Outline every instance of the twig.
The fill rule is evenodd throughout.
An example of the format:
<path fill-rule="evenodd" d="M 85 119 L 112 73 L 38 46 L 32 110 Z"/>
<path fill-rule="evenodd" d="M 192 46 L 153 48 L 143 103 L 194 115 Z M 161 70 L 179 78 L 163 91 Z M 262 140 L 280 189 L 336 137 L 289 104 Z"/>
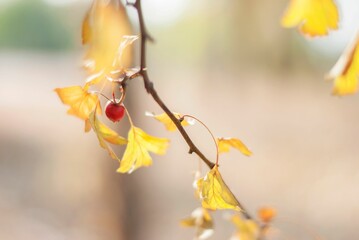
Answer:
<path fill-rule="evenodd" d="M 137 11 L 140 29 L 141 40 L 140 61 L 140 68 L 139 73 L 142 77 L 144 81 L 145 88 L 148 94 L 150 94 L 157 103 L 169 117 L 176 126 L 179 131 L 190 148 L 189 151 L 190 154 L 194 153 L 198 155 L 206 164 L 211 170 L 215 165 L 214 163 L 207 159 L 205 155 L 199 150 L 187 133 L 181 124 L 180 119 L 177 119 L 173 113 L 169 109 L 160 98 L 155 90 L 153 82 L 150 81 L 147 71 L 146 58 L 146 45 L 147 41 L 153 41 L 153 38 L 149 35 L 144 21 L 142 9 L 141 4 L 141 0 L 137 0 L 132 3 L 127 1 L 127 5 L 133 6 Z M 243 216 L 247 219 L 253 219 L 252 217 L 240 202 L 240 208 L 241 206 Z"/>
<path fill-rule="evenodd" d="M 169 109 L 161 99 L 157 93 L 152 82 L 150 80 L 147 72 L 146 57 L 146 44 L 148 40 L 152 40 L 146 29 L 146 28 L 142 12 L 141 4 L 141 0 L 137 0 L 133 3 L 126 2 L 128 5 L 132 6 L 137 10 L 140 28 L 141 41 L 140 60 L 140 68 L 139 73 L 142 77 L 144 81 L 145 88 L 148 94 L 150 94 L 157 103 L 162 109 L 169 117 L 176 126 L 179 131 L 188 145 L 190 154 L 195 153 L 205 162 L 207 166 L 211 169 L 216 165 L 208 159 L 198 148 L 193 142 L 181 124 L 180 120 L 176 118 L 174 114 Z"/>

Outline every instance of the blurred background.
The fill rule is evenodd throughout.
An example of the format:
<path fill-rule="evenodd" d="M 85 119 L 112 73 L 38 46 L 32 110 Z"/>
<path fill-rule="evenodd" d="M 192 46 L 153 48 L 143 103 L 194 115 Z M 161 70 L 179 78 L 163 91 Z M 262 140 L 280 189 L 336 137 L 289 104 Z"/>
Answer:
<path fill-rule="evenodd" d="M 314 239 L 315 234 L 324 239 L 359 239 L 359 146 L 359 95 L 341 98 L 331 96 L 331 82 L 324 81 L 323 77 L 333 65 L 359 26 L 359 2 L 355 0 L 338 0 L 341 16 L 340 31 L 332 32 L 328 38 L 305 39 L 295 30 L 282 29 L 279 22 L 288 0 L 265 1 L 259 0 L 216 1 L 200 0 L 145 0 L 143 8 L 149 31 L 157 41 L 148 48 L 149 72 L 159 94 L 173 111 L 192 114 L 203 120 L 217 136 L 241 138 L 254 153 L 249 159 L 234 151 L 221 157 L 221 172 L 228 185 L 253 215 L 261 206 L 274 206 L 279 213 L 273 225 L 281 231 L 278 239 Z M 130 175 L 120 175 L 115 172 L 118 166 L 99 145 L 93 132 L 84 134 L 82 121 L 67 115 L 66 110 L 54 92 L 54 88 L 83 84 L 85 74 L 81 67 L 83 52 L 80 35 L 81 21 L 90 5 L 91 0 L 0 0 L 0 239 L 9 240 L 31 239 L 44 240 L 103 240 L 136 240 L 193 239 L 194 230 L 180 227 L 179 220 L 189 215 L 199 204 L 193 197 L 193 173 L 198 167 L 198 158 L 187 154 L 188 148 L 178 133 L 167 133 L 162 125 L 144 116 L 145 111 L 162 112 L 145 92 L 140 79 L 131 83 L 127 104 L 138 126 L 153 135 L 171 138 L 171 146 L 166 156 L 154 156 L 154 166 L 136 171 Z M 199 124 L 188 129 L 195 142 L 211 159 L 215 159 L 215 149 L 209 136 Z M 229 239 L 235 228 L 226 219 L 226 212 L 214 213 L 216 229 L 212 239 Z M 128 13 L 136 29 L 136 13 L 132 8 Z M 124 134 L 128 126 L 125 121 L 116 127 Z"/>

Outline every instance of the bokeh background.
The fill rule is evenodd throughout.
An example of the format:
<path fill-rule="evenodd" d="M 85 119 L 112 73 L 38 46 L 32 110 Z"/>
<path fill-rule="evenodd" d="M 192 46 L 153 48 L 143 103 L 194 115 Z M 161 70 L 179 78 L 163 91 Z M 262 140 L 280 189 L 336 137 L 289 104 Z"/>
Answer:
<path fill-rule="evenodd" d="M 288 1 L 236 0 L 219 1 L 197 0 L 147 0 L 142 2 L 149 30 L 157 41 L 148 50 L 149 72 L 160 95 L 173 111 L 192 114 L 205 121 L 216 135 L 226 137 L 240 137 L 254 153 L 249 159 L 236 152 L 221 156 L 221 172 L 227 183 L 253 215 L 261 206 L 274 206 L 279 213 L 273 224 L 280 232 L 278 239 L 314 239 L 318 234 L 323 240 L 358 239 L 359 213 L 359 99 L 358 95 L 340 98 L 331 96 L 331 82 L 322 80 L 359 27 L 359 2 L 355 0 L 338 0 L 341 16 L 341 29 L 322 39 L 305 39 L 295 30 L 287 30 L 280 27 L 279 21 Z M 141 169 L 130 175 L 120 175 L 115 172 L 118 165 L 100 148 L 94 133 L 84 134 L 82 122 L 66 114 L 66 107 L 61 104 L 53 88 L 82 84 L 86 73 L 81 68 L 83 53 L 80 36 L 81 21 L 90 4 L 90 0 L 0 0 L 0 239 L 9 240 L 31 239 L 44 240 L 137 240 L 192 239 L 194 230 L 179 227 L 179 221 L 200 204 L 193 197 L 193 173 L 198 167 L 198 158 L 187 154 L 188 148 L 178 133 L 167 133 L 160 124 L 144 116 L 145 111 L 162 112 L 145 92 L 140 80 L 131 82 L 127 104 L 137 124 L 151 134 L 171 138 L 171 146 L 166 157 L 154 156 L 154 164 L 151 168 Z M 188 129 L 194 140 L 209 157 L 215 159 L 215 149 L 208 134 L 199 124 Z M 229 212 L 215 213 L 216 231 L 212 239 L 229 239 L 235 228 L 226 219 Z M 129 15 L 136 31 L 136 14 L 129 8 Z M 115 126 L 123 133 L 128 126 L 125 121 Z"/>

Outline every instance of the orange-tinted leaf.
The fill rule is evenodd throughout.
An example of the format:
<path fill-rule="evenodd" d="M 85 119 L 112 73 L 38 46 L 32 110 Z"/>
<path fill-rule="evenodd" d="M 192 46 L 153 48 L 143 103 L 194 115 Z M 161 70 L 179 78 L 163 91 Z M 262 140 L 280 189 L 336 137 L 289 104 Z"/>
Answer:
<path fill-rule="evenodd" d="M 232 147 L 238 150 L 243 154 L 247 156 L 250 156 L 252 153 L 246 146 L 242 141 L 236 138 L 218 138 L 217 140 L 219 151 L 219 153 L 229 152 L 231 147 Z"/>
<path fill-rule="evenodd" d="M 200 193 L 202 201 L 202 207 L 213 210 L 222 209 L 228 209 L 241 210 L 239 206 L 239 202 L 233 194 L 225 183 L 221 176 L 217 165 L 213 169 L 208 172 L 204 178 L 197 181 L 198 188 L 201 189 Z"/>
<path fill-rule="evenodd" d="M 289 5 L 282 19 L 281 23 L 283 27 L 291 28 L 297 26 L 302 34 L 310 36 L 320 36 L 327 35 L 330 30 L 334 30 L 338 28 L 338 20 L 339 22 L 338 10 L 333 0 L 291 0 Z"/>
<path fill-rule="evenodd" d="M 334 80 L 333 94 L 336 95 L 342 96 L 356 93 L 358 89 L 359 67 L 359 32 L 353 42 L 349 45 L 338 61 L 327 76 L 328 79 Z"/>
<path fill-rule="evenodd" d="M 152 152 L 161 155 L 165 154 L 167 148 L 170 140 L 163 138 L 159 138 L 149 135 L 139 128 L 132 126 L 128 134 L 128 144 L 124 154 L 121 160 L 119 169 L 116 171 L 123 173 L 131 173 L 140 167 L 148 166 L 152 165 L 152 159 L 149 152 Z"/>
<path fill-rule="evenodd" d="M 267 223 L 271 222 L 276 215 L 276 210 L 274 208 L 268 207 L 263 207 L 258 210 L 258 216 L 261 221 L 265 223 Z"/>
<path fill-rule="evenodd" d="M 71 86 L 73 87 L 58 88 L 54 90 L 58 95 L 63 103 L 64 104 L 70 106 L 70 108 L 68 111 L 69 114 L 76 116 L 84 120 L 88 119 L 91 112 L 97 107 L 97 113 L 101 113 L 101 109 L 97 95 L 89 93 L 85 89 L 80 86 Z"/>
<path fill-rule="evenodd" d="M 213 230 L 213 220 L 211 216 L 207 210 L 203 208 L 197 208 L 192 212 L 191 216 L 185 219 L 184 219 L 180 222 L 182 226 L 187 227 L 194 227 L 196 230 L 196 239 L 206 239 L 212 235 L 214 231 Z"/>
<path fill-rule="evenodd" d="M 231 222 L 236 226 L 237 230 L 235 234 L 232 239 L 235 240 L 257 240 L 258 238 L 260 233 L 260 229 L 256 222 L 252 220 L 243 220 L 240 216 L 236 215 L 235 215 L 231 218 Z"/>
<path fill-rule="evenodd" d="M 92 111 L 90 115 L 89 121 L 91 125 L 92 128 L 96 134 L 98 138 L 100 146 L 108 151 L 110 155 L 113 159 L 120 160 L 112 149 L 110 145 L 107 144 L 109 143 L 117 145 L 123 145 L 127 144 L 127 140 L 124 138 L 120 136 L 114 131 L 100 121 L 97 117 L 95 113 L 95 111 Z"/>
<path fill-rule="evenodd" d="M 175 125 L 166 113 L 161 113 L 163 114 L 156 115 L 152 113 L 146 112 L 146 116 L 152 117 L 164 124 L 165 128 L 169 131 L 176 131 L 177 129 L 176 125 Z M 181 123 L 182 127 L 183 126 L 193 125 L 193 123 L 188 121 L 189 120 L 184 119 Z M 173 113 L 176 118 L 179 119 L 184 115 L 177 113 Z"/>

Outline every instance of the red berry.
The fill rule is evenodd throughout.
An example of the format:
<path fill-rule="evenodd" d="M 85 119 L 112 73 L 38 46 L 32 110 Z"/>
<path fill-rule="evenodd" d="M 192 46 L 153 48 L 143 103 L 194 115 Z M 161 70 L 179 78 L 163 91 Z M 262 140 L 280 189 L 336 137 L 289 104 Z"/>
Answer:
<path fill-rule="evenodd" d="M 125 108 L 123 104 L 119 104 L 112 101 L 110 101 L 106 104 L 106 107 L 105 111 L 106 115 L 111 121 L 116 122 L 120 121 L 123 117 L 125 113 Z"/>

